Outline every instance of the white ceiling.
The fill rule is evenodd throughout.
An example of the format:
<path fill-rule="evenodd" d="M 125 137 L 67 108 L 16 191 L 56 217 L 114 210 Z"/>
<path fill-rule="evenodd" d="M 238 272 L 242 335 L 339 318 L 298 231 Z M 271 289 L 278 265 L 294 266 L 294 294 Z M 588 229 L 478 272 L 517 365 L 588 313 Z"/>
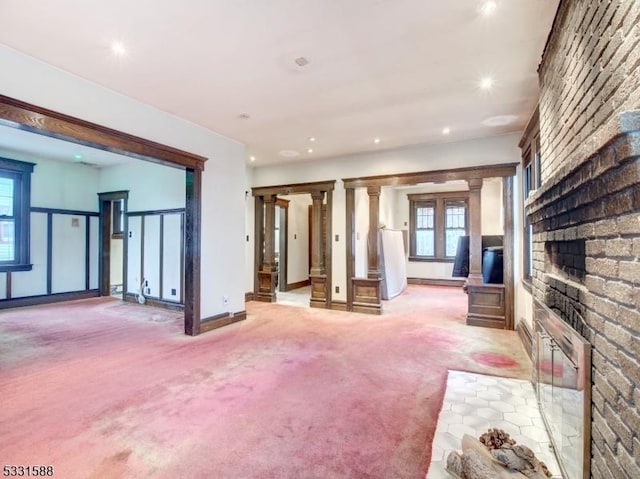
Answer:
<path fill-rule="evenodd" d="M 51 64 L 247 144 L 248 154 L 256 156 L 255 166 L 349 154 L 364 151 L 487 136 L 522 130 L 535 106 L 538 92 L 536 70 L 559 0 L 498 0 L 494 14 L 486 17 L 479 12 L 485 0 L 191 0 L 187 1 L 131 0 L 88 1 L 84 0 L 0 0 L 0 42 Z M 513 115 L 515 120 L 505 126 L 487 126 L 481 122 L 502 115 Z M 116 58 L 109 46 L 118 39 L 128 51 L 124 57 Z M 494 78 L 494 87 L 487 93 L 477 85 L 485 74 Z M 299 157 L 285 158 L 278 154 L 283 150 L 299 150 Z M 300 68 L 293 60 L 305 56 L 310 64 Z M 441 134 L 444 126 L 452 128 L 449 135 Z M 318 138 L 312 145 L 307 138 L 311 136 Z M 238 118 L 246 112 L 250 119 Z"/>
<path fill-rule="evenodd" d="M 130 162 L 135 160 L 129 157 L 94 148 L 89 147 L 11 127 L 0 125 L 0 155 L 10 156 L 14 159 L 20 159 L 26 161 L 34 161 L 38 159 L 44 159 L 69 162 L 92 166 L 98 168 L 102 168 Z"/>

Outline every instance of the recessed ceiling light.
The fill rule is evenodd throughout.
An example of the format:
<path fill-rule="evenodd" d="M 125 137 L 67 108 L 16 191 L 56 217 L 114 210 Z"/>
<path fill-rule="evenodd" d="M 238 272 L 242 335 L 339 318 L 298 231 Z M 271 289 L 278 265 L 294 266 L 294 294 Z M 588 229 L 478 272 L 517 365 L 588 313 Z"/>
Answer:
<path fill-rule="evenodd" d="M 285 157 L 290 158 L 295 157 L 299 155 L 299 152 L 294 150 L 283 150 L 279 152 L 279 155 Z"/>
<path fill-rule="evenodd" d="M 315 142 L 316 138 L 314 137 L 310 137 L 307 139 L 311 142 Z"/>
<path fill-rule="evenodd" d="M 379 144 L 381 140 L 379 140 L 381 139 L 377 137 L 376 138 L 375 137 L 373 141 L 375 144 Z"/>
<path fill-rule="evenodd" d="M 480 9 L 481 13 L 485 16 L 489 16 L 493 14 L 495 11 L 497 7 L 497 3 L 496 2 L 492 0 L 487 0 L 489 1 L 484 2 Z"/>
<path fill-rule="evenodd" d="M 483 77 L 480 82 L 480 88 L 484 90 L 489 90 L 492 88 L 493 84 L 493 80 L 492 78 L 487 76 L 488 77 Z"/>
<path fill-rule="evenodd" d="M 250 115 L 246 113 L 242 113 L 238 115 L 238 118 L 241 119 L 246 120 L 250 119 Z"/>
<path fill-rule="evenodd" d="M 294 61 L 298 66 L 303 67 L 307 65 L 308 65 L 309 62 L 307 58 L 303 57 L 299 57 L 294 60 Z"/>
<path fill-rule="evenodd" d="M 249 158 L 251 162 L 255 162 L 256 158 L 255 156 L 250 156 L 250 158 Z"/>
<path fill-rule="evenodd" d="M 83 156 L 80 154 L 75 154 L 74 157 L 77 160 L 82 160 Z"/>
<path fill-rule="evenodd" d="M 450 128 L 448 127 L 444 127 L 442 131 L 442 134 L 447 135 L 451 132 Z"/>
<path fill-rule="evenodd" d="M 309 153 L 313 153 L 313 149 L 312 148 L 308 148 L 307 151 Z"/>
<path fill-rule="evenodd" d="M 120 57 L 126 55 L 126 49 L 123 43 L 119 41 L 114 41 L 111 46 L 112 51 L 115 55 Z"/>

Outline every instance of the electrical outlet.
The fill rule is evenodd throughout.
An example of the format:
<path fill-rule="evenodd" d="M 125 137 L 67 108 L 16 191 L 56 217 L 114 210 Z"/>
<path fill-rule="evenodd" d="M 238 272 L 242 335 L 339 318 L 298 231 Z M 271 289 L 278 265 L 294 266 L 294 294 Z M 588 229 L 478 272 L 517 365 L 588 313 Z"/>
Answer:
<path fill-rule="evenodd" d="M 147 288 L 146 293 L 148 296 L 150 293 L 150 288 Z"/>
<path fill-rule="evenodd" d="M 175 288 L 172 288 L 171 291 L 171 295 L 175 296 L 177 293 Z"/>
<path fill-rule="evenodd" d="M 340 290 L 339 286 L 335 286 L 335 293 L 339 293 L 340 291 Z"/>
<path fill-rule="evenodd" d="M 223 302 L 223 306 L 224 304 L 225 306 L 229 304 L 229 297 L 227 295 L 223 295 L 222 300 Z"/>
<path fill-rule="evenodd" d="M 297 234 L 294 234 L 294 240 L 297 239 Z"/>
<path fill-rule="evenodd" d="M 148 287 L 148 280 L 145 280 L 145 287 Z"/>
<path fill-rule="evenodd" d="M 250 241 L 249 236 L 250 235 L 246 235 L 246 242 L 249 242 Z"/>
<path fill-rule="evenodd" d="M 338 242 L 339 240 L 339 236 L 337 233 L 335 236 L 335 241 Z"/>

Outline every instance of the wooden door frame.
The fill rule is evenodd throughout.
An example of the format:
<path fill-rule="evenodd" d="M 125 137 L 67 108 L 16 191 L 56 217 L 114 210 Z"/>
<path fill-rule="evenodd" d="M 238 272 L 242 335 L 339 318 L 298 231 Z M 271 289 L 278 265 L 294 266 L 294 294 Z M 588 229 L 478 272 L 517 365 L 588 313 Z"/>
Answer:
<path fill-rule="evenodd" d="M 281 208 L 280 224 L 278 226 L 280 232 L 279 251 L 278 291 L 284 292 L 288 290 L 288 230 L 289 214 L 288 210 L 289 206 L 289 200 L 278 198 L 276 201 L 276 207 Z"/>
<path fill-rule="evenodd" d="M 201 319 L 200 302 L 201 294 L 200 279 L 202 175 L 206 158 L 132 135 L 5 96 L 0 94 L 0 124 L 51 137 L 104 150 L 138 159 L 185 170 L 185 194 L 186 198 L 185 217 L 185 283 L 184 330 L 187 335 L 198 335 L 201 330 Z"/>
<path fill-rule="evenodd" d="M 124 232 L 128 232 L 128 220 L 126 216 L 129 191 L 127 190 L 109 192 L 98 193 L 99 203 L 99 243 L 98 266 L 98 288 L 101 296 L 109 296 L 111 293 L 110 289 L 111 283 L 110 273 L 111 265 L 110 257 L 111 249 L 112 223 L 112 201 L 123 200 L 124 221 L 122 227 Z M 123 297 L 127 288 L 127 276 L 128 242 L 125 236 L 123 238 Z"/>
<path fill-rule="evenodd" d="M 259 272 L 262 262 L 264 235 L 263 209 L 265 196 L 272 196 L 298 194 L 311 194 L 315 192 L 325 192 L 327 215 L 326 247 L 325 256 L 326 290 L 326 299 L 324 303 L 324 308 L 332 310 L 332 216 L 333 194 L 336 180 L 313 182 L 283 185 L 276 185 L 252 188 L 252 195 L 255 199 L 254 222 L 254 299 L 259 298 Z"/>
<path fill-rule="evenodd" d="M 473 167 L 393 174 L 343 179 L 346 195 L 345 204 L 346 208 L 345 229 L 347 238 L 345 238 L 346 256 L 347 311 L 353 311 L 354 295 L 352 281 L 355 270 L 355 188 L 407 185 L 413 185 L 434 182 L 438 183 L 459 180 L 468 180 L 476 178 L 503 178 L 503 197 L 505 213 L 504 235 L 505 249 L 505 256 L 513 257 L 513 176 L 515 176 L 518 163 L 501 164 Z M 507 301 L 513 303 L 514 278 L 512 260 L 507 260 L 507 264 L 511 263 L 510 269 L 505 265 L 504 281 Z M 507 303 L 506 318 L 507 329 L 513 329 L 513 307 Z"/>

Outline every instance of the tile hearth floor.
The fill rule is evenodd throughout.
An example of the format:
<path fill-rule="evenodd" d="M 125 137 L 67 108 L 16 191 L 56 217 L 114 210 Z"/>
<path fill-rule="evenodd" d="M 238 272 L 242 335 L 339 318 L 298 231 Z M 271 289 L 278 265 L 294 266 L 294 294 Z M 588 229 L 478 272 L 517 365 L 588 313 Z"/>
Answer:
<path fill-rule="evenodd" d="M 505 430 L 518 443 L 530 447 L 539 459 L 545 463 L 555 478 L 561 478 L 555 457 L 550 447 L 550 440 L 541 417 L 533 387 L 529 381 L 496 377 L 456 371 L 449 371 L 446 391 L 433 442 L 431 463 L 425 479 L 449 479 L 453 477 L 446 472 L 444 468 L 448 454 L 453 450 L 460 450 L 463 435 L 468 434 L 477 438 L 488 429 L 495 427 Z"/>

